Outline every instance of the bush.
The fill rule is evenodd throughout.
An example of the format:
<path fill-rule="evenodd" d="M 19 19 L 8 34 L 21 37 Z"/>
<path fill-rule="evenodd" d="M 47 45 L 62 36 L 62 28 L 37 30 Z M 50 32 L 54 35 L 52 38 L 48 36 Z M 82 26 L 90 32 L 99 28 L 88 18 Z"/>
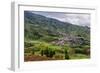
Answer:
<path fill-rule="evenodd" d="M 64 49 L 64 53 L 65 59 L 71 59 L 69 57 L 69 53 L 70 47 L 67 45 L 65 45 L 61 48 Z"/>
<path fill-rule="evenodd" d="M 75 54 L 75 49 L 73 48 L 69 48 L 67 51 L 70 56 L 71 56 Z"/>
<path fill-rule="evenodd" d="M 62 54 L 56 54 L 54 57 L 54 59 L 63 60 L 64 59 L 64 55 Z"/>
<path fill-rule="evenodd" d="M 35 51 L 33 48 L 32 51 L 31 51 L 34 56 Z"/>
<path fill-rule="evenodd" d="M 83 53 L 83 50 L 80 48 L 75 48 L 75 53 Z"/>
<path fill-rule="evenodd" d="M 30 53 L 31 51 L 31 49 L 24 49 L 24 53 Z"/>
<path fill-rule="evenodd" d="M 64 53 L 64 48 L 63 50 L 62 46 L 54 45 L 49 45 L 48 47 L 53 49 L 53 51 L 54 49 L 56 53 L 64 54 L 62 53 Z"/>
<path fill-rule="evenodd" d="M 75 48 L 75 53 L 85 54 L 89 55 L 90 53 L 90 47 L 86 45 L 86 46 L 81 47 L 83 48 Z"/>
<path fill-rule="evenodd" d="M 62 54 L 64 53 L 64 50 L 62 48 L 58 48 L 54 50 L 57 51 L 55 52 Z"/>
<path fill-rule="evenodd" d="M 46 55 L 46 57 L 48 57 L 52 58 L 55 54 L 55 50 L 53 48 L 47 47 L 46 49 L 42 49 L 41 52 L 41 56 Z"/>
<path fill-rule="evenodd" d="M 65 56 L 65 59 L 70 59 L 66 48 L 64 52 Z"/>
<path fill-rule="evenodd" d="M 41 56 L 43 56 L 44 52 L 45 51 L 41 50 Z"/>
<path fill-rule="evenodd" d="M 35 43 L 34 48 L 41 50 L 42 49 L 46 49 L 48 46 L 48 44 L 44 42 L 41 42 L 36 44 Z"/>
<path fill-rule="evenodd" d="M 24 44 L 25 48 L 27 48 L 33 46 L 34 44 L 30 42 L 24 42 L 25 46 Z"/>

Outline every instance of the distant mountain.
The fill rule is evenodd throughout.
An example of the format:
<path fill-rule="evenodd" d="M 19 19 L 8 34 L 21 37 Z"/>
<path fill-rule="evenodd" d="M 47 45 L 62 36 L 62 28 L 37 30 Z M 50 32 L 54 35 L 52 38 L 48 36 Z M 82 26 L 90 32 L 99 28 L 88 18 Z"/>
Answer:
<path fill-rule="evenodd" d="M 25 26 L 24 24 L 25 28 L 24 26 L 25 34 L 25 39 L 40 40 L 48 41 L 49 42 L 53 42 L 53 43 L 59 40 L 59 37 L 61 41 L 58 42 L 64 41 L 64 43 L 69 40 L 66 39 L 72 39 L 69 41 L 73 41 L 74 43 L 78 41 L 79 39 L 84 40 L 88 42 L 90 42 L 90 28 L 85 26 L 82 26 L 74 25 L 70 23 L 66 22 L 62 22 L 56 19 L 50 18 L 37 14 L 35 14 L 29 11 L 25 11 L 24 14 L 24 20 Z M 79 42 L 80 44 L 80 41 Z"/>

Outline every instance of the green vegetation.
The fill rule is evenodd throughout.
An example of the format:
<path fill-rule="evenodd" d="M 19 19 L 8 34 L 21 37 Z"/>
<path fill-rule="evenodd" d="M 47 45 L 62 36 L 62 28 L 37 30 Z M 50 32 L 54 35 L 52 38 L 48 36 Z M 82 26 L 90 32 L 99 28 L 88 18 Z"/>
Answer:
<path fill-rule="evenodd" d="M 66 48 L 65 51 L 65 59 L 70 59 Z"/>
<path fill-rule="evenodd" d="M 25 20 L 24 24 L 25 22 L 24 29 L 24 60 L 27 61 L 34 61 L 51 60 L 63 60 L 67 59 L 65 60 L 76 59 L 86 59 L 90 58 L 90 29 L 89 27 L 85 27 L 81 26 L 73 25 L 71 23 L 67 23 L 59 21 L 55 19 L 45 17 L 41 15 L 39 15 L 26 11 L 24 13 L 25 19 L 23 20 Z"/>

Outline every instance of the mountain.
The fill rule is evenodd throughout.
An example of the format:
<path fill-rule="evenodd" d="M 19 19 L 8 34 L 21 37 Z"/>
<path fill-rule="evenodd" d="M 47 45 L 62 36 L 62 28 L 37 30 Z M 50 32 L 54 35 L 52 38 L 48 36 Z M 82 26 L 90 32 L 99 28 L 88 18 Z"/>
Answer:
<path fill-rule="evenodd" d="M 25 11 L 24 14 L 24 23 L 25 39 L 34 40 L 42 40 L 48 42 L 54 43 L 58 44 L 57 43 L 62 45 L 63 44 L 66 42 L 70 43 L 71 44 L 75 43 L 78 44 L 82 44 L 86 43 L 84 44 L 89 44 L 90 40 L 90 27 L 84 26 L 73 25 L 72 23 L 64 22 L 60 21 L 56 19 L 50 18 L 37 14 L 33 13 L 29 11 Z"/>

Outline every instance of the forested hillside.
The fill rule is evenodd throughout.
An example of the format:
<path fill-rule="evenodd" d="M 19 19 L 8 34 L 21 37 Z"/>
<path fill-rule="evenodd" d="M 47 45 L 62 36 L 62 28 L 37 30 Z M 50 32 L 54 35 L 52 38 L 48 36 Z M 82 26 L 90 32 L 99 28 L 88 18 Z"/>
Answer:
<path fill-rule="evenodd" d="M 73 59 L 81 59 L 81 58 L 85 59 L 90 57 L 90 27 L 84 26 L 73 25 L 73 24 L 67 22 L 63 22 L 56 19 L 50 18 L 37 14 L 31 13 L 33 12 L 25 11 L 24 14 L 24 49 L 25 61 L 31 61 L 48 60 L 56 60 Z"/>

